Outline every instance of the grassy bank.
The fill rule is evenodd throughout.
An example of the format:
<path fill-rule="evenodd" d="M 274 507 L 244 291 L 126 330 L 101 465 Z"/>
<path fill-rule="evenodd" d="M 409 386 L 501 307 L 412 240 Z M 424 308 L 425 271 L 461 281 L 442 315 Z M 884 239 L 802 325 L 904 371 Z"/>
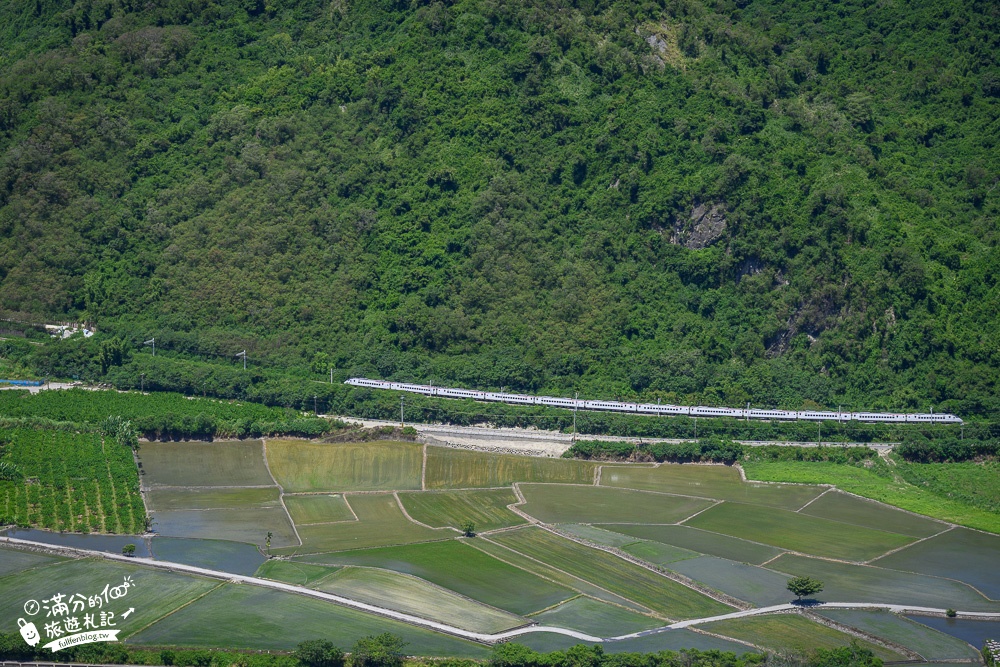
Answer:
<path fill-rule="evenodd" d="M 805 483 L 810 484 L 832 484 L 845 491 L 893 505 L 914 512 L 973 528 L 1000 533 L 1000 515 L 979 508 L 957 498 L 951 498 L 940 494 L 941 487 L 920 488 L 909 482 L 884 463 L 878 463 L 870 468 L 865 468 L 826 462 L 748 461 L 743 464 L 747 479 L 763 481 Z M 951 484 L 969 487 L 968 479 L 952 478 Z"/>

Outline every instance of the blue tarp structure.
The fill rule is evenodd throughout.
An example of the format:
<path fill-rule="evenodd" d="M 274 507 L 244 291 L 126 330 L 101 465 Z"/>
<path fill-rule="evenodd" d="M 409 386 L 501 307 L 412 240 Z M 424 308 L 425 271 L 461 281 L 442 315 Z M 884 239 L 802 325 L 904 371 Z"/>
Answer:
<path fill-rule="evenodd" d="M 0 379 L 0 383 L 10 384 L 17 386 L 26 386 L 33 387 L 42 386 L 46 382 L 43 380 L 20 380 Z"/>

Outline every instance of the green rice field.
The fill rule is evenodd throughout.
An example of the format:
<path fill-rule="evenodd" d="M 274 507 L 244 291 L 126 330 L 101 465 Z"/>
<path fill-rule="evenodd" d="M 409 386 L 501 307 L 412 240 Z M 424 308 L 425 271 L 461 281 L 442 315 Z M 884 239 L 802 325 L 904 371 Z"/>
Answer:
<path fill-rule="evenodd" d="M 662 620 L 634 612 L 608 603 L 584 596 L 579 596 L 550 609 L 530 617 L 539 624 L 573 629 L 600 637 L 610 637 L 642 631 L 664 625 Z"/>
<path fill-rule="evenodd" d="M 481 532 L 525 523 L 524 519 L 506 507 L 519 501 L 512 489 L 483 489 L 481 490 L 447 491 L 400 493 L 399 497 L 410 516 L 416 520 L 434 527 L 450 527 L 458 529 L 467 521 L 472 521 L 477 531 Z"/>
<path fill-rule="evenodd" d="M 918 653 L 925 660 L 977 660 L 979 653 L 965 642 L 959 639 L 886 611 L 836 610 L 822 610 L 819 615 L 904 646 Z"/>
<path fill-rule="evenodd" d="M 730 607 L 656 573 L 607 553 L 581 545 L 541 529 L 530 527 L 494 535 L 491 540 L 599 586 L 674 620 L 722 614 L 731 611 Z"/>
<path fill-rule="evenodd" d="M 8 575 L 0 579 L 0 617 L 11 624 L 19 617 L 25 616 L 23 606 L 28 599 L 41 600 L 63 593 L 67 600 L 74 595 L 97 596 L 108 585 L 113 587 L 121 585 L 130 576 L 134 585 L 128 589 L 124 598 L 109 602 L 102 610 L 115 613 L 119 618 L 117 625 L 124 637 L 128 636 L 200 595 L 218 586 L 219 582 L 208 579 L 177 574 L 130 565 L 89 559 L 85 560 L 69 560 L 56 564 Z M 131 606 L 136 610 L 126 619 L 120 619 L 120 615 Z"/>
<path fill-rule="evenodd" d="M 890 507 L 873 501 L 837 491 L 829 491 L 801 510 L 802 514 L 833 520 L 873 529 L 887 531 L 918 538 L 925 538 L 936 534 L 948 528 L 947 524 Z"/>
<path fill-rule="evenodd" d="M 6 548 L 0 547 L 0 578 L 13 573 L 46 566 L 65 561 L 63 558 L 12 548 Z"/>
<path fill-rule="evenodd" d="M 848 645 L 855 639 L 861 646 L 871 650 L 884 661 L 904 661 L 905 657 L 895 652 L 828 627 L 797 614 L 781 614 L 779 615 L 751 617 L 714 622 L 700 627 L 705 630 L 752 643 L 761 648 L 773 651 L 796 652 L 808 653 L 817 648 L 829 649 Z"/>
<path fill-rule="evenodd" d="M 575 591 L 503 562 L 467 545 L 464 540 L 449 540 L 441 542 L 309 556 L 305 558 L 308 562 L 320 564 L 359 565 L 384 568 L 416 576 L 460 594 L 515 614 L 522 615 L 541 610 L 574 596 Z"/>
<path fill-rule="evenodd" d="M 261 565 L 254 576 L 297 585 L 310 587 L 341 569 L 341 567 L 313 565 L 285 560 L 268 560 Z"/>
<path fill-rule="evenodd" d="M 143 487 L 170 486 L 273 486 L 274 482 L 268 472 L 264 463 L 262 442 L 253 441 L 216 442 L 156 442 L 144 443 L 140 446 L 138 454 L 142 469 Z"/>
<path fill-rule="evenodd" d="M 408 643 L 406 650 L 415 654 L 462 657 L 486 657 L 487 649 L 480 645 L 307 597 L 257 587 L 226 584 L 194 603 L 168 616 L 131 638 L 132 643 L 159 646 L 229 647 L 280 650 L 290 650 L 303 641 L 319 638 L 327 639 L 341 646 L 350 646 L 361 637 L 382 632 L 390 632 L 401 637 Z"/>
<path fill-rule="evenodd" d="M 277 440 L 268 440 L 266 446 L 268 463 L 276 480 L 285 492 L 294 492 L 421 489 L 422 445 L 397 442 L 341 443 L 334 444 Z"/>
<path fill-rule="evenodd" d="M 1000 536 L 959 528 L 929 539 L 877 560 L 873 564 L 882 567 L 942 577 L 949 577 L 969 584 L 991 599 L 1000 600 L 1000 578 L 997 574 L 997 565 L 1000 561 Z"/>
<path fill-rule="evenodd" d="M 484 537 L 464 542 L 470 546 L 506 563 L 568 588 L 578 594 L 582 594 L 595 599 L 609 602 L 614 605 L 644 613 L 649 611 L 645 607 L 573 575 L 520 553 Z"/>
<path fill-rule="evenodd" d="M 359 520 L 334 523 L 304 524 L 297 527 L 303 546 L 276 550 L 275 553 L 288 555 L 349 550 L 445 539 L 455 536 L 455 532 L 448 529 L 434 529 L 423 527 L 408 520 L 404 515 L 395 496 L 391 494 L 353 494 L 347 500 Z"/>
<path fill-rule="evenodd" d="M 859 561 L 870 559 L 914 541 L 912 537 L 842 523 L 773 508 L 754 508 L 736 503 L 724 503 L 707 510 L 687 522 L 689 526 L 735 537 L 754 540 L 780 548 L 821 556 Z"/>
<path fill-rule="evenodd" d="M 286 507 L 292 519 L 297 526 L 316 523 L 328 523 L 344 521 L 355 521 L 357 518 L 347 501 L 345 496 L 341 494 L 312 494 L 308 495 L 285 495 L 283 499 Z"/>
<path fill-rule="evenodd" d="M 265 487 L 221 488 L 215 487 L 187 488 L 153 488 L 147 494 L 147 501 L 153 510 L 216 509 L 236 509 L 254 507 L 276 507 L 280 504 L 278 487 L 273 486 Z"/>
<path fill-rule="evenodd" d="M 425 479 L 426 489 L 453 489 L 509 486 L 515 482 L 539 482 L 581 484 L 593 484 L 597 463 L 563 459 L 550 459 L 524 456 L 502 455 L 432 446 L 428 446 Z"/>
<path fill-rule="evenodd" d="M 616 524 L 602 526 L 608 530 L 643 539 L 735 561 L 759 565 L 782 553 L 782 549 L 750 541 L 693 528 L 687 525 L 681 526 L 656 526 Z"/>
<path fill-rule="evenodd" d="M 530 515 L 546 523 L 606 523 L 627 522 L 655 524 L 673 524 L 711 506 L 713 501 L 680 496 L 612 488 L 561 484 L 523 484 L 519 487 L 527 502 L 519 508 Z"/>
<path fill-rule="evenodd" d="M 315 588 L 382 607 L 453 625 L 470 631 L 494 633 L 525 625 L 527 621 L 521 617 L 474 601 L 414 576 L 380 568 L 348 566 L 313 584 Z"/>
<path fill-rule="evenodd" d="M 892 601 L 898 603 L 943 608 L 951 607 L 966 611 L 1000 611 L 1000 602 L 990 601 L 968 586 L 953 580 L 880 568 L 881 560 L 871 566 L 855 565 L 786 554 L 769 564 L 768 568 L 794 576 L 811 576 L 824 582 L 824 591 L 815 597 L 822 601 L 879 602 Z"/>
<path fill-rule="evenodd" d="M 601 485 L 685 495 L 796 510 L 818 496 L 826 489 L 813 486 L 771 484 L 743 482 L 737 468 L 719 465 L 663 464 L 655 468 L 641 467 L 607 467 L 602 471 Z"/>

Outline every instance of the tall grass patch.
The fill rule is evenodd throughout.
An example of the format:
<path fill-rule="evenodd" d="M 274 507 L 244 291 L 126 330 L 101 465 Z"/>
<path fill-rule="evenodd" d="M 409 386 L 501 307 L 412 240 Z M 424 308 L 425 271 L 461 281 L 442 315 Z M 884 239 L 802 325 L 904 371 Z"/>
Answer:
<path fill-rule="evenodd" d="M 563 459 L 549 459 L 525 456 L 503 455 L 427 446 L 426 483 L 427 489 L 452 489 L 508 486 L 515 482 L 542 482 L 584 484 L 593 484 L 596 463 Z"/>
<path fill-rule="evenodd" d="M 316 443 L 296 441 L 268 440 L 267 455 L 270 468 L 277 481 L 286 492 L 342 491 L 361 490 L 407 490 L 421 489 L 422 446 L 414 443 L 386 442 L 356 443 Z"/>

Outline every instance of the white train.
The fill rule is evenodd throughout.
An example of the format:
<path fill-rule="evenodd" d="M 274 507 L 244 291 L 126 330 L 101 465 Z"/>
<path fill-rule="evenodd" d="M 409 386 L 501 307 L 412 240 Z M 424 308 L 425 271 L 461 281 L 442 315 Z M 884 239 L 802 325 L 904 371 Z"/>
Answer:
<path fill-rule="evenodd" d="M 665 404 L 641 404 L 615 401 L 585 400 L 481 391 L 375 380 L 363 378 L 350 378 L 345 384 L 361 387 L 409 392 L 451 398 L 470 398 L 475 400 L 527 405 L 543 405 L 562 408 L 620 412 L 651 415 L 681 415 L 693 417 L 726 417 L 748 419 L 778 420 L 840 421 L 926 423 L 948 423 L 961 424 L 963 420 L 954 415 L 945 413 L 888 413 L 815 411 L 811 410 L 793 411 L 770 409 L 746 409 L 699 406 L 680 406 Z"/>

